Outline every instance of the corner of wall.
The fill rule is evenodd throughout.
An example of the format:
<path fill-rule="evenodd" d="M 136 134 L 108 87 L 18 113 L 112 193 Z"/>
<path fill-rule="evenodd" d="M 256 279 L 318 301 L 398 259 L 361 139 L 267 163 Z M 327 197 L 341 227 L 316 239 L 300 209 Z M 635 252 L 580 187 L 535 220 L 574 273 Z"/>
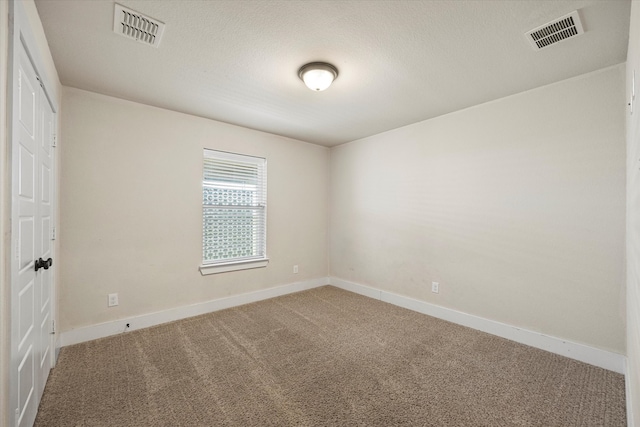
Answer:
<path fill-rule="evenodd" d="M 626 289 L 627 329 L 626 342 L 627 354 L 626 381 L 627 417 L 628 427 L 635 427 L 640 421 L 640 261 L 640 224 L 637 219 L 640 213 L 640 169 L 638 162 L 640 155 L 640 113 L 638 109 L 640 98 L 637 93 L 640 82 L 640 4 L 632 2 L 630 17 L 630 29 L 626 73 L 627 102 L 633 104 L 631 108 L 627 108 L 626 121 L 627 154 L 626 235 L 626 262 L 627 266 Z M 631 93 L 634 89 L 635 78 L 635 94 Z"/>

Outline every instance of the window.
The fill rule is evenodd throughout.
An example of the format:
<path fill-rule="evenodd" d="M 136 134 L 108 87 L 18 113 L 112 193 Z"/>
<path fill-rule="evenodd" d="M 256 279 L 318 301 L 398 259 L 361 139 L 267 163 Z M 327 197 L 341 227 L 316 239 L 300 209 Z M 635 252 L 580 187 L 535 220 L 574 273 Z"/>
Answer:
<path fill-rule="evenodd" d="M 203 263 L 200 269 L 203 274 L 208 274 L 266 266 L 268 262 L 266 255 L 266 159 L 205 149 L 202 186 L 203 196 Z"/>

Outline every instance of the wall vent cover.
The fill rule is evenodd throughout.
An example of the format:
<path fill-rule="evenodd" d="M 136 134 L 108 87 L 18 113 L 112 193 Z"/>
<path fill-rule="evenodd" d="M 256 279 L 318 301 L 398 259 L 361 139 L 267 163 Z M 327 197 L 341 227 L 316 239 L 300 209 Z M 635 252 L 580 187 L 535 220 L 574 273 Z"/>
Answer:
<path fill-rule="evenodd" d="M 140 42 L 157 48 L 161 40 L 164 30 L 165 24 L 159 21 L 127 8 L 116 3 L 114 10 L 114 20 L 113 29 L 115 33 Z"/>
<path fill-rule="evenodd" d="M 564 16 L 530 31 L 526 33 L 527 38 L 532 45 L 537 50 L 542 49 L 551 45 L 584 33 L 583 27 L 577 10 Z"/>

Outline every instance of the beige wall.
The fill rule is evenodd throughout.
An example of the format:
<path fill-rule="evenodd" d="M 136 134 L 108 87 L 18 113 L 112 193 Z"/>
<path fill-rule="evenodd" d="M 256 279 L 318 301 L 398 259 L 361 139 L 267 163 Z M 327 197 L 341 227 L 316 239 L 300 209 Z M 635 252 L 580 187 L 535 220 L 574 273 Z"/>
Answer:
<path fill-rule="evenodd" d="M 627 400 L 629 417 L 639 426 L 640 420 L 640 110 L 640 44 L 640 3 L 632 2 L 630 32 L 626 71 L 627 93 L 627 100 L 629 100 L 632 87 L 632 77 L 635 70 L 636 85 L 633 115 L 627 113 L 627 287 L 627 349 L 628 365 L 627 379 L 628 393 Z M 634 425 L 630 422 L 630 427 Z"/>
<path fill-rule="evenodd" d="M 9 425 L 10 413 L 8 406 L 9 400 L 10 314 L 9 306 L 10 298 L 10 280 L 9 261 L 11 241 L 10 215 L 11 207 L 11 172 L 10 167 L 11 155 L 8 123 L 11 105 L 8 80 L 10 63 L 8 55 L 10 38 L 9 31 L 9 12 L 13 7 L 10 2 L 0 0 L 0 97 L 1 101 L 0 106 L 0 226 L 2 238 L 0 248 L 0 426 Z M 20 0 L 19 4 L 26 16 L 31 33 L 33 43 L 30 47 L 35 55 L 40 76 L 44 78 L 47 88 L 55 99 L 59 100 L 62 87 L 59 80 L 36 8 L 33 0 Z M 58 282 L 58 273 L 56 270 L 54 282 Z M 56 245 L 58 254 L 60 247 Z"/>
<path fill-rule="evenodd" d="M 65 139 L 62 151 L 61 244 L 60 324 L 62 331 L 142 314 L 155 312 L 327 275 L 327 182 L 329 152 L 326 148 L 278 136 L 65 87 L 63 95 L 63 130 Z M 198 270 L 201 260 L 201 179 L 203 147 L 264 157 L 268 164 L 268 222 L 267 253 L 270 259 L 269 267 L 204 276 Z M 119 307 L 107 308 L 107 294 L 119 293 Z M 293 264 L 299 265 L 299 274 L 292 274 Z"/>
<path fill-rule="evenodd" d="M 624 64 L 347 144 L 331 149 L 330 220 L 330 275 L 512 325 L 615 352 L 625 354 L 624 265 L 625 197 L 624 94 Z M 431 281 L 440 281 L 440 294 L 430 293 Z"/>

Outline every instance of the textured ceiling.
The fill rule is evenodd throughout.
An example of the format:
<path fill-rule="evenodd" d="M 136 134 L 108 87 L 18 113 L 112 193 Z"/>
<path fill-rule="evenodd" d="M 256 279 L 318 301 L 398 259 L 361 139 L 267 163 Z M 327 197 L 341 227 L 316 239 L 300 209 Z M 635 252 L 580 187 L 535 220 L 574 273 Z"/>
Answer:
<path fill-rule="evenodd" d="M 341 144 L 626 61 L 630 6 L 629 0 L 553 1 L 476 1 L 189 1 L 185 0 L 141 1 L 120 0 L 121 4 L 167 24 L 159 49 L 113 34 L 113 0 L 35 0 L 62 84 L 328 146 Z M 532 49 L 523 33 L 575 10 L 580 12 L 586 33 L 539 51 Z M 327 61 L 339 68 L 339 78 L 325 92 L 311 92 L 297 77 L 299 66 L 312 61 Z"/>

